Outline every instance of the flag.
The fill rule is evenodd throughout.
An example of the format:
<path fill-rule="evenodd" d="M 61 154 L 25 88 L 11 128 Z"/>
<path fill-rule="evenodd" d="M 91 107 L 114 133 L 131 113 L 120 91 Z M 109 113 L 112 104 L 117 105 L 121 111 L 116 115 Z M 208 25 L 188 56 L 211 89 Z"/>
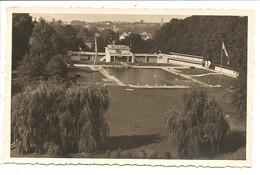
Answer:
<path fill-rule="evenodd" d="M 225 54 L 228 59 L 227 66 L 228 66 L 230 61 L 229 56 L 225 47 L 225 45 L 223 41 L 222 43 L 222 49 L 223 49 Z"/>

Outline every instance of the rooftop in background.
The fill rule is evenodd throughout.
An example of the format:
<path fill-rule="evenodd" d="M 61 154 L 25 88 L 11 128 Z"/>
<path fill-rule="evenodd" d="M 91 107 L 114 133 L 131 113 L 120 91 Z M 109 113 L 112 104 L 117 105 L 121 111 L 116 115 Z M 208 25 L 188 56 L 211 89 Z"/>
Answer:
<path fill-rule="evenodd" d="M 133 14 L 60 14 L 40 13 L 31 13 L 30 15 L 38 20 L 41 17 L 45 18 L 46 20 L 50 21 L 54 18 L 56 20 L 68 21 L 69 22 L 75 20 L 79 20 L 89 22 L 111 21 L 121 21 L 134 22 L 138 22 L 143 19 L 143 22 L 153 22 L 160 23 L 162 17 L 164 22 L 168 22 L 173 18 L 183 19 L 189 16 L 184 15 L 153 15 Z"/>

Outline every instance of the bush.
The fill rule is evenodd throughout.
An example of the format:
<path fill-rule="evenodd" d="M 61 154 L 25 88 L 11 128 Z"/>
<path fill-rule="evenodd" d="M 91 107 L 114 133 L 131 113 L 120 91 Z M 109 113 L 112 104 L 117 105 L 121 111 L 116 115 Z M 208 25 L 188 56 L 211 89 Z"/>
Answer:
<path fill-rule="evenodd" d="M 225 119 L 222 110 L 219 106 L 214 98 L 209 97 L 206 91 L 202 89 L 194 89 L 184 94 L 183 101 L 184 104 L 183 111 L 179 113 L 175 111 L 169 111 L 164 114 L 164 117 L 167 118 L 168 129 L 170 134 L 173 138 L 176 143 L 178 150 L 178 155 L 181 157 L 193 157 L 199 156 L 205 153 L 215 154 L 219 152 L 220 146 L 224 136 L 230 131 L 229 125 Z"/>
<path fill-rule="evenodd" d="M 48 63 L 45 68 L 45 76 L 47 77 L 58 76 L 62 78 L 66 77 L 67 73 L 67 66 L 64 59 L 62 55 L 56 55 L 52 57 L 51 57 L 50 61 Z"/>
<path fill-rule="evenodd" d="M 106 118 L 104 114 L 107 110 L 109 106 L 109 103 L 107 91 L 103 88 L 95 85 L 75 86 L 68 88 L 58 80 L 54 79 L 51 79 L 46 82 L 42 81 L 25 87 L 24 91 L 15 95 L 12 99 L 12 115 L 11 119 L 12 133 L 12 140 L 14 141 L 18 140 L 18 149 L 20 153 L 29 153 L 33 151 L 35 152 L 47 154 L 49 156 L 55 156 L 73 151 L 82 152 L 90 152 L 97 148 L 100 144 L 106 140 L 109 130 L 109 126 Z"/>
<path fill-rule="evenodd" d="M 142 148 L 137 150 L 131 155 L 133 158 L 142 159 L 154 159 L 158 157 L 156 152 L 154 150 L 146 148 Z"/>
<path fill-rule="evenodd" d="M 168 151 L 164 153 L 164 157 L 167 159 L 171 159 L 172 157 L 171 152 Z"/>

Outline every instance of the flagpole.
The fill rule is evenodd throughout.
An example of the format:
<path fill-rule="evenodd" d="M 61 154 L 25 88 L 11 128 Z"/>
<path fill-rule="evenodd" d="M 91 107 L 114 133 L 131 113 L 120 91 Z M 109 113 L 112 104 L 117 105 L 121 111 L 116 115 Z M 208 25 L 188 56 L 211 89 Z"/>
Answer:
<path fill-rule="evenodd" d="M 220 72 L 219 80 L 219 84 L 220 86 L 222 75 L 222 68 L 223 54 L 223 40 L 222 38 L 221 49 L 221 56 L 220 69 L 221 67 Z"/>
<path fill-rule="evenodd" d="M 96 83 L 95 80 L 95 66 L 98 54 L 97 43 L 97 39 L 98 35 L 96 32 L 95 37 L 95 56 L 94 60 L 95 58 L 94 63 L 94 83 Z"/>

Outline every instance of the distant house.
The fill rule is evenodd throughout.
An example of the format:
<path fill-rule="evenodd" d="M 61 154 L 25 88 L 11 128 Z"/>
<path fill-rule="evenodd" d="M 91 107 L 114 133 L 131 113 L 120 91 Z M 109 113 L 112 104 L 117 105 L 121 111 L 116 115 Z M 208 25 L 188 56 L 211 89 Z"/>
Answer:
<path fill-rule="evenodd" d="M 63 21 L 63 24 L 66 25 L 71 25 L 71 23 L 67 21 Z"/>
<path fill-rule="evenodd" d="M 138 33 L 140 34 L 142 39 L 145 40 L 151 39 L 151 35 L 144 31 L 145 32 Z"/>
<path fill-rule="evenodd" d="M 131 34 L 131 32 L 123 32 L 119 37 L 120 42 L 122 40 L 123 40 Z"/>

